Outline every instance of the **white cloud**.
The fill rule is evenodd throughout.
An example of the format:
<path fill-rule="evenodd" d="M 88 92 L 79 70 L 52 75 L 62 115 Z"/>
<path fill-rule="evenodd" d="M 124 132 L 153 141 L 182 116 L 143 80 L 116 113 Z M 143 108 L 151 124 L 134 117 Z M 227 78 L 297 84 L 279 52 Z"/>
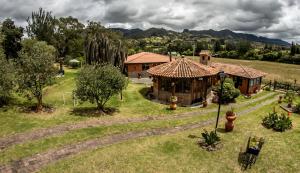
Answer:
<path fill-rule="evenodd" d="M 185 29 L 195 29 L 199 30 L 206 29 L 216 29 L 214 30 L 229 29 L 241 32 L 247 32 L 269 37 L 285 39 L 289 41 L 296 40 L 300 41 L 300 33 L 299 29 L 300 23 L 300 0 L 125 0 L 31 0 L 0 0 L 0 20 L 9 17 L 14 18 L 18 24 L 24 25 L 26 18 L 30 15 L 32 11 L 36 11 L 40 7 L 52 11 L 55 16 L 72 16 L 78 18 L 84 23 L 88 20 L 99 21 L 108 26 L 115 27 L 136 28 L 136 27 L 144 29 L 152 27 L 162 27 L 179 31 Z"/>

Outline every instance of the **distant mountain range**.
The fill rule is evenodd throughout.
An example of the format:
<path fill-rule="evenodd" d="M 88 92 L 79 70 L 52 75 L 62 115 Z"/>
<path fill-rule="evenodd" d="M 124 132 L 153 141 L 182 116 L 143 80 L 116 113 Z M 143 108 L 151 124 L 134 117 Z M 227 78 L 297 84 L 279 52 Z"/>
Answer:
<path fill-rule="evenodd" d="M 154 36 L 160 37 L 167 36 L 178 35 L 176 36 L 189 35 L 190 37 L 197 38 L 209 38 L 230 39 L 234 39 L 236 40 L 241 39 L 250 41 L 254 42 L 258 42 L 268 44 L 272 44 L 284 46 L 290 46 L 290 43 L 287 42 L 280 39 L 273 39 L 265 37 L 257 36 L 252 34 L 242 33 L 237 33 L 227 29 L 226 30 L 216 31 L 211 29 L 209 30 L 190 30 L 186 29 L 182 32 L 177 32 L 160 28 L 151 28 L 146 30 L 136 29 L 111 28 L 112 30 L 120 32 L 127 38 L 137 39 L 142 38 L 146 38 Z"/>

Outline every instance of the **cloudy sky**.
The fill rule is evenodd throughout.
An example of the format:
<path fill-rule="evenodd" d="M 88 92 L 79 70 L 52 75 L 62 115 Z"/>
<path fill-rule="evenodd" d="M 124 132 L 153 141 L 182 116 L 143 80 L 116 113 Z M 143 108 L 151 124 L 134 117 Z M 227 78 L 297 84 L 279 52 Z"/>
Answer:
<path fill-rule="evenodd" d="M 295 41 L 300 42 L 300 0 L 0 0 L 0 20 L 9 17 L 15 19 L 17 24 L 22 25 L 26 25 L 25 21 L 32 11 L 36 11 L 40 6 L 47 10 L 52 11 L 55 16 L 71 16 L 79 18 L 83 22 L 90 20 L 99 21 L 103 24 L 110 27 L 137 28 L 146 29 L 152 27 L 162 27 L 178 31 L 181 31 L 186 28 L 198 30 L 209 29 L 219 30 L 226 29 L 230 29 L 234 31 L 252 33 L 273 38 L 278 38 L 290 41 Z"/>

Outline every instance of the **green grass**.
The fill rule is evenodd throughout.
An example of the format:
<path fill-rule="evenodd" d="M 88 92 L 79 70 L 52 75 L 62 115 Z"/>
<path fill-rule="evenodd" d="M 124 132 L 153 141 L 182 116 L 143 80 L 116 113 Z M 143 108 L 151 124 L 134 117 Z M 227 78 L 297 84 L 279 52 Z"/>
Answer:
<path fill-rule="evenodd" d="M 222 150 L 211 153 L 202 150 L 196 144 L 196 139 L 186 138 L 190 134 L 200 135 L 203 129 L 198 129 L 180 133 L 132 140 L 93 151 L 87 151 L 79 154 L 74 157 L 64 160 L 45 168 L 42 172 L 121 172 L 156 172 L 241 172 L 237 163 L 237 157 L 240 147 L 244 147 L 248 136 L 252 134 L 266 137 L 267 142 L 257 163 L 249 172 L 296 172 L 300 154 L 299 135 L 300 129 L 298 125 L 300 121 L 299 115 L 293 117 L 294 125 L 293 129 L 284 133 L 278 133 L 266 129 L 261 126 L 261 119 L 276 106 L 281 111 L 277 104 L 268 106 L 242 117 L 238 117 L 234 133 L 221 133 L 222 141 L 224 146 Z M 74 80 L 78 71 L 67 68 L 65 78 L 58 78 L 55 84 L 45 89 L 44 101 L 55 108 L 54 113 L 23 113 L 20 108 L 32 104 L 22 97 L 15 95 L 14 104 L 0 109 L 0 137 L 22 132 L 30 131 L 34 129 L 54 126 L 60 124 L 96 119 L 111 120 L 131 117 L 152 116 L 171 116 L 178 113 L 214 108 L 218 107 L 214 103 L 207 108 L 198 108 L 180 107 L 175 111 L 168 110 L 168 105 L 160 104 L 144 99 L 145 85 L 130 83 L 128 87 L 123 93 L 124 100 L 120 100 L 120 96 L 115 96 L 109 101 L 107 106 L 118 109 L 112 116 L 93 117 L 73 114 L 73 106 L 72 91 L 75 85 Z M 166 120 L 106 126 L 93 127 L 75 130 L 67 133 L 12 146 L 0 152 L 0 164 L 4 164 L 10 161 L 30 156 L 34 154 L 61 147 L 65 145 L 109 135 L 138 130 L 171 127 L 204 121 L 215 117 L 217 113 L 210 113 L 205 115 L 177 120 Z M 248 99 L 241 96 L 236 101 L 235 111 L 241 111 L 257 105 L 279 94 L 275 93 L 261 101 L 242 106 L 236 106 L 246 101 L 260 97 L 273 92 L 263 91 Z M 89 103 L 85 103 L 75 108 L 90 108 L 96 106 Z M 231 106 L 222 106 L 222 116 Z M 206 129 L 212 129 L 214 125 L 209 125 Z M 224 127 L 224 122 L 220 122 L 220 127 Z M 298 97 L 295 102 L 300 102 Z"/>
<path fill-rule="evenodd" d="M 4 108 L 0 108 L 0 121 L 1 125 L 0 132 L 0 137 L 2 137 L 16 133 L 28 131 L 39 128 L 49 127 L 65 123 L 69 123 L 87 120 L 90 119 L 114 119 L 145 116 L 158 116 L 162 115 L 169 116 L 184 112 L 195 111 L 202 108 L 179 107 L 176 111 L 167 110 L 170 106 L 153 102 L 144 98 L 143 94 L 146 92 L 146 86 L 142 84 L 129 84 L 128 88 L 123 93 L 123 100 L 121 100 L 119 95 L 115 96 L 108 102 L 107 106 L 118 109 L 112 116 L 91 117 L 80 114 L 73 114 L 73 105 L 72 92 L 75 86 L 75 78 L 78 71 L 71 69 L 66 69 L 65 78 L 58 78 L 55 84 L 46 88 L 44 92 L 44 103 L 54 107 L 54 113 L 26 113 L 22 111 L 22 107 L 27 107 L 31 104 L 34 104 L 35 100 L 31 102 L 20 96 L 16 95 L 15 99 L 16 105 L 11 105 Z M 96 106 L 89 103 L 87 103 L 76 105 L 76 108 L 92 108 Z M 249 100 L 241 96 L 238 99 L 238 103 Z M 218 107 L 214 104 L 210 104 L 206 109 Z M 253 98 L 267 94 L 267 92 L 262 92 Z"/>
<path fill-rule="evenodd" d="M 13 146 L 7 149 L 0 152 L 0 163 L 4 164 L 10 161 L 33 155 L 34 154 L 48 150 L 52 148 L 57 148 L 61 146 L 73 143 L 95 138 L 119 133 L 123 133 L 136 130 L 142 130 L 158 128 L 163 128 L 172 127 L 194 123 L 195 123 L 213 118 L 215 118 L 216 114 L 215 112 L 195 117 L 187 118 L 176 120 L 153 121 L 147 122 L 126 124 L 120 125 L 104 126 L 94 127 L 76 130 L 67 133 L 60 136 L 50 137 L 43 139 Z M 249 105 L 237 108 L 236 111 L 240 111 L 245 110 L 249 108 L 267 100 L 274 97 L 271 96 L 259 102 L 253 103 Z M 229 108 L 223 105 L 221 115 L 224 115 L 226 110 Z"/>
<path fill-rule="evenodd" d="M 245 149 L 247 138 L 251 135 L 261 136 L 266 138 L 266 142 L 258 159 L 256 164 L 248 172 L 298 172 L 300 157 L 300 135 L 299 137 L 300 128 L 298 125 L 300 122 L 300 117 L 296 115 L 292 117 L 294 125 L 293 129 L 283 133 L 273 131 L 265 128 L 261 125 L 261 121 L 264 116 L 273 109 L 272 106 L 265 106 L 263 109 L 250 113 L 246 116 L 238 117 L 235 123 L 236 125 L 233 133 L 220 133 L 223 146 L 221 150 L 214 152 L 208 152 L 200 148 L 196 143 L 198 139 L 191 139 L 187 136 L 191 134 L 200 136 L 202 129 L 197 129 L 175 134 L 144 138 L 128 141 L 91 151 L 88 151 L 74 157 L 66 159 L 57 163 L 50 165 L 42 170 L 42 172 L 118 172 L 122 169 L 122 172 L 231 172 L 241 172 L 237 159 L 240 149 Z M 206 129 L 212 129 L 214 125 L 209 125 Z M 220 122 L 220 128 L 224 128 L 224 124 Z"/>
<path fill-rule="evenodd" d="M 300 80 L 300 65 L 286 64 L 282 63 L 272 62 L 253 60 L 240 60 L 236 59 L 218 58 L 214 58 L 213 57 L 212 62 L 216 62 L 232 64 L 241 65 L 254 68 L 262 71 L 268 73 L 266 76 L 265 81 L 274 80 L 285 82 L 289 82 L 294 83 L 294 80 L 297 79 L 299 84 L 300 83 L 299 78 Z M 199 57 L 194 57 L 195 61 L 199 62 Z"/>

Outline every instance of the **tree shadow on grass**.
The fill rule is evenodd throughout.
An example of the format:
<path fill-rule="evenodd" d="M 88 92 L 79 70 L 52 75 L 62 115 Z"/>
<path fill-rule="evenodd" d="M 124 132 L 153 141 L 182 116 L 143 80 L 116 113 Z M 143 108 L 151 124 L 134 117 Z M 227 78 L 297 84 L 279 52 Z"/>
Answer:
<path fill-rule="evenodd" d="M 145 99 L 150 100 L 154 99 L 154 95 L 151 93 L 151 89 L 149 87 L 145 87 L 141 89 L 140 88 L 139 92 Z"/>
<path fill-rule="evenodd" d="M 114 113 L 119 112 L 120 112 L 119 109 L 108 107 L 104 109 L 106 110 L 102 111 L 97 109 L 98 108 L 92 107 L 82 107 L 78 108 L 74 108 L 71 113 L 71 115 L 79 116 L 84 117 L 95 117 L 108 116 L 106 115 L 111 116 L 113 116 Z"/>

